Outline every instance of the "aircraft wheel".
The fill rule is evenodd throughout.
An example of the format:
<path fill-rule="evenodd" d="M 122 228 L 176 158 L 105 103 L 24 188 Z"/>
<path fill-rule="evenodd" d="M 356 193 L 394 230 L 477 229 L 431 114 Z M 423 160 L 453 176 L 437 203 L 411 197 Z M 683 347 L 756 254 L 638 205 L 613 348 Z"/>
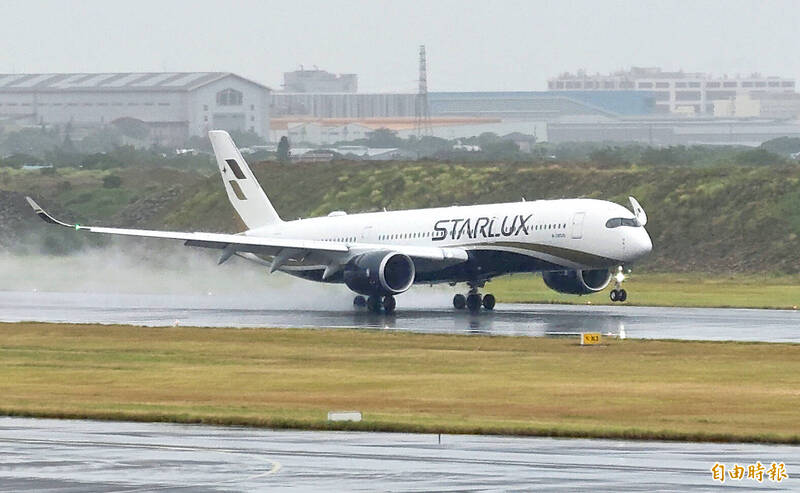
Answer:
<path fill-rule="evenodd" d="M 381 308 L 381 301 L 379 297 L 375 296 L 370 296 L 367 300 L 367 306 L 368 310 L 374 313 L 378 313 Z"/>
<path fill-rule="evenodd" d="M 481 296 L 478 294 L 469 294 L 466 299 L 466 304 L 468 309 L 473 312 L 477 311 L 481 305 Z"/>
<path fill-rule="evenodd" d="M 610 299 L 612 302 L 616 302 L 620 300 L 619 299 L 620 294 L 618 290 L 614 289 L 610 292 Z"/>
<path fill-rule="evenodd" d="M 619 301 L 621 302 L 625 302 L 627 298 L 627 293 L 625 289 L 621 289 L 620 291 L 619 289 Z"/>
<path fill-rule="evenodd" d="M 490 294 L 486 294 L 485 296 L 484 294 L 482 301 L 483 307 L 487 310 L 491 310 L 495 307 L 496 301 L 494 295 Z"/>
<path fill-rule="evenodd" d="M 354 307 L 359 307 L 357 308 L 365 307 L 367 303 L 367 302 L 364 296 L 359 295 L 354 298 L 353 303 Z"/>
<path fill-rule="evenodd" d="M 383 298 L 383 307 L 386 313 L 389 314 L 394 312 L 396 307 L 396 301 L 394 297 L 390 295 L 388 295 Z"/>
<path fill-rule="evenodd" d="M 466 297 L 462 294 L 456 294 L 453 298 L 453 304 L 454 308 L 460 310 L 465 308 L 467 302 Z"/>

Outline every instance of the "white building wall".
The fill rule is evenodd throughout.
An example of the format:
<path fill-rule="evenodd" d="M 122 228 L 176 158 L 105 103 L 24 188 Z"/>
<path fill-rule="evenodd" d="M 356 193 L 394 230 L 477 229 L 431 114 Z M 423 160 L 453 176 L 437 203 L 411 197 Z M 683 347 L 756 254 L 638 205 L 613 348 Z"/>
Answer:
<path fill-rule="evenodd" d="M 783 93 L 794 93 L 796 84 L 795 79 L 778 77 L 765 77 L 757 75 L 729 77 L 698 73 L 684 73 L 663 72 L 659 69 L 648 69 L 610 75 L 568 74 L 548 81 L 548 88 L 557 91 L 605 91 L 628 90 L 653 92 L 656 100 L 655 108 L 657 113 L 687 113 L 690 107 L 695 114 L 714 114 L 714 102 L 734 98 L 742 94 L 750 94 L 756 92 Z"/>
<path fill-rule="evenodd" d="M 136 90 L 84 90 L 0 91 L 0 118 L 13 121 L 23 125 L 65 125 L 88 126 L 109 124 L 120 118 L 134 118 L 150 124 L 162 132 L 168 127 L 170 136 L 179 139 L 192 135 L 204 137 L 209 129 L 214 129 L 214 115 L 241 115 L 242 130 L 250 130 L 265 138 L 269 139 L 269 123 L 270 93 L 269 89 L 233 75 L 221 79 L 193 90 L 170 90 L 166 89 Z M 217 105 L 217 93 L 228 88 L 242 92 L 242 101 L 240 105 L 228 106 Z"/>
<path fill-rule="evenodd" d="M 188 110 L 189 129 L 191 135 L 203 136 L 211 129 L 234 130 L 236 128 L 217 128 L 221 122 L 230 123 L 231 118 L 226 118 L 221 115 L 242 115 L 244 124 L 242 130 L 251 131 L 265 138 L 269 139 L 269 107 L 270 101 L 268 89 L 235 76 L 230 76 L 209 84 L 190 92 Z M 217 93 L 226 89 L 233 89 L 242 93 L 242 105 L 222 105 L 217 103 Z M 217 115 L 217 123 L 215 127 L 215 115 Z"/>
<path fill-rule="evenodd" d="M 98 124 L 109 123 L 118 118 L 127 117 L 139 119 L 146 122 L 176 122 L 185 121 L 185 95 L 177 92 L 43 92 L 39 93 L 8 93 L 0 94 L 0 116 L 26 116 L 31 124 L 63 124 L 69 122 L 77 124 Z"/>

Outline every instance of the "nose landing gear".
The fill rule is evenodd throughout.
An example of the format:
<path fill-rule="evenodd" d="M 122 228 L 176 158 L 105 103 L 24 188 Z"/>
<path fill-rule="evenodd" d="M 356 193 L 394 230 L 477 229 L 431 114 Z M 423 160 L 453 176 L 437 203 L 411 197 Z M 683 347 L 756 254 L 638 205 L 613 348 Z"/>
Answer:
<path fill-rule="evenodd" d="M 617 272 L 614 277 L 615 284 L 614 289 L 611 290 L 610 295 L 610 300 L 613 302 L 624 302 L 627 298 L 627 294 L 626 290 L 621 288 L 622 284 L 625 280 L 625 276 L 623 272 L 623 267 L 619 265 Z"/>
<path fill-rule="evenodd" d="M 483 283 L 479 285 L 475 283 L 469 283 L 470 289 L 467 295 L 460 294 L 456 294 L 453 299 L 453 306 L 458 310 L 466 308 L 471 312 L 479 312 L 481 305 L 487 310 L 491 310 L 495 307 L 496 301 L 495 297 L 491 294 L 482 295 L 478 292 L 479 287 L 483 287 Z"/>

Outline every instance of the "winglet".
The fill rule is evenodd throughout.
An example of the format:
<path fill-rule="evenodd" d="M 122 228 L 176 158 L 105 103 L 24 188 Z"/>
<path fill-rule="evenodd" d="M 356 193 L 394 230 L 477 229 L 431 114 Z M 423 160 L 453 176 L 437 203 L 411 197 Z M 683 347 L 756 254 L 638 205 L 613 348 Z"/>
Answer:
<path fill-rule="evenodd" d="M 642 226 L 645 226 L 647 222 L 647 215 L 642 207 L 637 200 L 633 197 L 629 195 L 629 200 L 636 218 Z"/>
<path fill-rule="evenodd" d="M 78 230 L 82 228 L 76 224 L 71 224 L 60 221 L 56 219 L 50 215 L 43 209 L 30 197 L 26 196 L 26 200 L 32 208 L 37 216 L 47 223 L 58 225 L 70 228 L 74 228 Z"/>

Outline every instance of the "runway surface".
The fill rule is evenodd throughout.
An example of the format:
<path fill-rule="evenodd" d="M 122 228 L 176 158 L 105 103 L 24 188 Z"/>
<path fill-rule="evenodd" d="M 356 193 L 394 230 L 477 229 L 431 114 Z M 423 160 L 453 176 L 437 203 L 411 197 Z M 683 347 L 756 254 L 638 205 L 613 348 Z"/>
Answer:
<path fill-rule="evenodd" d="M 0 291 L 0 321 L 33 321 L 110 324 L 115 323 L 148 326 L 168 326 L 176 323 L 187 326 L 256 327 L 344 327 L 403 330 L 422 332 L 445 333 L 537 336 L 593 331 L 636 338 L 658 338 L 787 342 L 800 342 L 800 312 L 773 310 L 665 308 L 621 306 L 498 304 L 494 312 L 482 312 L 475 315 L 445 307 L 448 299 L 438 294 L 435 303 L 419 298 L 403 298 L 396 314 L 388 316 L 353 310 L 344 299 L 326 305 L 341 308 L 315 309 L 306 307 L 282 309 L 274 304 L 268 305 L 260 295 L 155 295 Z"/>
<path fill-rule="evenodd" d="M 45 490 L 54 492 L 215 491 L 277 491 L 290 489 L 308 491 L 505 491 L 513 489 L 545 489 L 623 491 L 693 491 L 718 490 L 721 483 L 713 481 L 711 469 L 717 462 L 726 465 L 783 462 L 789 477 L 782 481 L 726 480 L 725 487 L 750 491 L 757 489 L 789 491 L 800 487 L 800 447 L 739 444 L 706 444 L 442 435 L 425 435 L 370 433 L 281 431 L 166 424 L 0 418 L 0 491 Z"/>

